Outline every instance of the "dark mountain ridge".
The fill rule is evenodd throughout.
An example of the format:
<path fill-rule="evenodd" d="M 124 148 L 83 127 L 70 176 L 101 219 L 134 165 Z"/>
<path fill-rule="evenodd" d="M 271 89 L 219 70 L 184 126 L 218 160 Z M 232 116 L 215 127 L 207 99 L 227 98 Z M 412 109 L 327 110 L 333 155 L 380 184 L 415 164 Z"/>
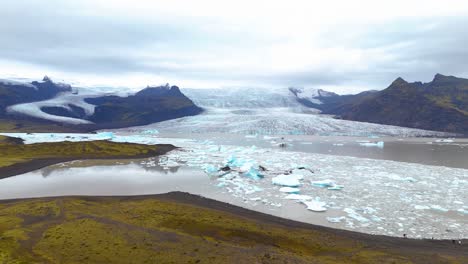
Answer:
<path fill-rule="evenodd" d="M 45 76 L 42 81 L 43 82 L 34 81 L 30 83 L 20 84 L 22 83 L 16 83 L 0 82 L 0 117 L 4 117 L 7 113 L 6 109 L 7 107 L 15 104 L 32 102 L 44 100 L 49 99 L 55 97 L 58 93 L 63 92 L 71 92 L 71 86 L 62 84 L 55 83 L 49 77 Z"/>
<path fill-rule="evenodd" d="M 410 83 L 399 77 L 387 88 L 381 91 L 375 92 L 366 92 L 355 95 L 347 96 L 330 97 L 323 100 L 324 104 L 316 107 L 326 114 L 332 114 L 344 119 L 359 121 L 409 127 L 430 130 L 468 134 L 468 79 L 459 78 L 452 76 L 445 76 L 441 74 L 436 74 L 433 80 L 427 83 L 417 82 Z"/>
<path fill-rule="evenodd" d="M 6 108 L 16 104 L 36 102 L 53 98 L 63 92 L 73 93 L 71 85 L 56 83 L 46 76 L 41 82 L 22 83 L 11 81 L 0 81 L 0 123 L 11 124 L 21 130 L 30 131 L 28 127 L 32 125 L 42 130 L 49 125 L 54 123 L 64 128 L 81 131 L 92 131 L 97 129 L 114 128 L 142 125 L 190 115 L 200 114 L 203 110 L 195 104 L 180 91 L 179 87 L 169 85 L 154 87 L 148 87 L 132 95 L 126 97 L 114 96 L 105 96 L 83 99 L 88 103 L 95 105 L 95 112 L 91 115 L 87 116 L 84 109 L 76 105 L 72 101 L 67 105 L 46 106 L 40 107 L 40 111 L 51 115 L 82 119 L 93 122 L 93 124 L 74 124 L 61 123 L 39 118 L 16 112 L 11 114 Z"/>
<path fill-rule="evenodd" d="M 121 127 L 143 125 L 191 115 L 196 115 L 202 112 L 202 108 L 197 106 L 180 91 L 179 87 L 175 86 L 169 86 L 168 84 L 164 86 L 154 87 L 148 87 L 140 91 L 133 95 L 127 97 L 111 96 L 107 96 L 95 98 L 88 98 L 85 101 L 96 106 L 94 114 L 89 119 L 97 124 L 97 126 L 114 127 Z"/>

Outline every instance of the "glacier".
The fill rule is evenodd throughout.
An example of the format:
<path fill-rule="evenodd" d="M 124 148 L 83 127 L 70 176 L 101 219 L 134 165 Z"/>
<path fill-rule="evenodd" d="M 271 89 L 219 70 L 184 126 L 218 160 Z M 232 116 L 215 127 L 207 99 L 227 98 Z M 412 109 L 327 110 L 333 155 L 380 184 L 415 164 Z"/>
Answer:
<path fill-rule="evenodd" d="M 264 108 L 251 108 L 246 112 L 236 108 L 209 108 L 205 107 L 205 111 L 201 115 L 180 118 L 134 128 L 140 130 L 156 129 L 162 133 L 180 133 L 182 130 L 185 133 L 223 133 L 253 135 L 275 136 L 282 135 L 303 135 L 366 136 L 370 135 L 411 137 L 420 136 L 447 136 L 447 133 L 377 124 L 336 119 L 330 116 L 313 113 L 308 113 L 298 109 L 284 107 Z"/>

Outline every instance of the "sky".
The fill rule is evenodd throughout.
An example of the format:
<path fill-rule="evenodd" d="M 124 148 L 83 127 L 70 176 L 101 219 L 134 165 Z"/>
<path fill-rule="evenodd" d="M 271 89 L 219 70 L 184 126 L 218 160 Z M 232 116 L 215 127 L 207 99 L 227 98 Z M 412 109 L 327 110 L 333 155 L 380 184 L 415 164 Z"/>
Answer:
<path fill-rule="evenodd" d="M 468 78 L 468 26 L 468 1 L 441 0 L 391 0 L 347 0 L 305 1 L 299 0 L 277 1 L 237 0 L 233 1 L 213 0 L 154 0 L 150 1 L 98 0 L 65 1 L 61 0 L 7 0 L 0 3 L 0 78 L 27 78 L 40 79 L 44 75 L 78 85 L 142 88 L 148 85 L 170 83 L 185 88 L 215 88 L 228 89 L 233 87 L 278 88 L 291 86 L 320 88 L 340 93 L 352 93 L 372 89 L 384 89 L 398 76 L 410 81 L 430 82 L 436 73 Z"/>

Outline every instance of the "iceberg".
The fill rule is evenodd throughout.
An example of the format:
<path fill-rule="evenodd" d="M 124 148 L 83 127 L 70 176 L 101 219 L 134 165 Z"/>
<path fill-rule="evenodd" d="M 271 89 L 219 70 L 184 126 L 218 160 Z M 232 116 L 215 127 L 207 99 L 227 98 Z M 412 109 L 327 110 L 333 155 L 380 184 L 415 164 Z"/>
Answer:
<path fill-rule="evenodd" d="M 285 199 L 294 200 L 312 200 L 312 197 L 307 195 L 294 194 L 290 194 L 286 196 Z"/>
<path fill-rule="evenodd" d="M 414 208 L 417 210 L 427 210 L 431 208 L 429 206 L 421 205 L 414 205 Z"/>
<path fill-rule="evenodd" d="M 434 142 L 441 143 L 451 143 L 455 141 L 451 139 L 450 139 L 438 139 Z"/>
<path fill-rule="evenodd" d="M 370 220 L 364 217 L 358 213 L 353 209 L 349 208 L 345 208 L 343 211 L 347 213 L 349 217 L 350 217 L 362 223 L 366 223 Z"/>
<path fill-rule="evenodd" d="M 328 190 L 341 190 L 345 187 L 341 185 L 333 185 L 335 186 L 327 187 Z"/>
<path fill-rule="evenodd" d="M 280 192 L 291 193 L 296 193 L 296 194 L 300 192 L 300 189 L 299 188 L 287 187 L 283 187 L 279 189 Z"/>
<path fill-rule="evenodd" d="M 304 179 L 302 175 L 295 174 L 291 174 L 287 175 L 283 174 L 272 178 L 272 183 L 276 185 L 286 186 L 291 187 L 297 187 L 301 185 L 301 184 L 300 180 Z"/>
<path fill-rule="evenodd" d="M 327 210 L 325 206 L 326 206 L 326 203 L 321 201 L 313 200 L 309 201 L 300 201 L 307 206 L 307 209 L 316 212 L 323 212 Z"/>
<path fill-rule="evenodd" d="M 437 211 L 444 212 L 448 212 L 449 210 L 440 206 L 441 205 L 431 205 L 430 208 Z"/>
<path fill-rule="evenodd" d="M 150 135 L 159 134 L 159 131 L 155 129 L 148 129 L 150 130 L 145 130 L 140 133 L 143 134 Z"/>
<path fill-rule="evenodd" d="M 367 147 L 373 147 L 384 148 L 384 142 L 382 141 L 378 141 L 380 142 L 370 142 L 360 143 L 359 145 Z"/>
<path fill-rule="evenodd" d="M 326 217 L 327 221 L 333 223 L 340 223 L 341 221 L 347 219 L 343 216 L 339 217 Z"/>
<path fill-rule="evenodd" d="M 256 180 L 263 178 L 263 175 L 256 169 L 251 167 L 248 171 L 243 173 L 243 175 Z"/>
<path fill-rule="evenodd" d="M 206 166 L 204 170 L 207 174 L 212 175 L 218 172 L 218 170 L 215 166 L 211 165 L 207 165 L 209 166 Z"/>
<path fill-rule="evenodd" d="M 312 185 L 317 187 L 326 188 L 335 186 L 335 183 L 331 180 L 321 180 L 319 181 L 311 181 L 311 183 Z"/>
<path fill-rule="evenodd" d="M 97 138 L 102 139 L 113 139 L 115 136 L 113 132 L 100 132 L 98 133 L 97 134 Z"/>

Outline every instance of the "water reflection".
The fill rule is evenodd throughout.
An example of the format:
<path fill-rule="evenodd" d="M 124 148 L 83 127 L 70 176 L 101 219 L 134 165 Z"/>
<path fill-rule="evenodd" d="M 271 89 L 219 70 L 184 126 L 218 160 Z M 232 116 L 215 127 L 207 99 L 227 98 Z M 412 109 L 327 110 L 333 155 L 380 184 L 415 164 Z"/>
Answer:
<path fill-rule="evenodd" d="M 154 157 L 155 158 L 125 160 L 119 159 L 93 160 L 80 160 L 62 163 L 46 167 L 39 170 L 38 171 L 44 179 L 55 173 L 64 172 L 72 168 L 84 168 L 96 166 L 122 166 L 135 165 L 139 166 L 143 170 L 149 172 L 156 172 L 162 174 L 170 174 L 177 173 L 181 167 L 180 165 L 177 166 L 165 167 L 157 165 L 160 158 Z M 153 165 L 147 165 L 149 164 L 155 164 Z"/>

